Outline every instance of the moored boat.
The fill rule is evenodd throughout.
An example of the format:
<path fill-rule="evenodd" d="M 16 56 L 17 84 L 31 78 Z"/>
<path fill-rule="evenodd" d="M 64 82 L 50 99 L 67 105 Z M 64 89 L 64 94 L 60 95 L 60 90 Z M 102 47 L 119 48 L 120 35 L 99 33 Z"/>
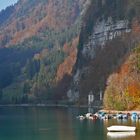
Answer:
<path fill-rule="evenodd" d="M 111 132 L 132 132 L 136 130 L 136 127 L 132 126 L 125 126 L 115 125 L 113 126 L 107 127 L 107 130 Z"/>
<path fill-rule="evenodd" d="M 85 116 L 81 115 L 77 116 L 77 119 L 82 120 L 86 119 L 85 118 Z"/>
<path fill-rule="evenodd" d="M 138 118 L 138 114 L 134 112 L 133 114 L 132 112 L 131 119 L 133 120 L 137 120 Z"/>

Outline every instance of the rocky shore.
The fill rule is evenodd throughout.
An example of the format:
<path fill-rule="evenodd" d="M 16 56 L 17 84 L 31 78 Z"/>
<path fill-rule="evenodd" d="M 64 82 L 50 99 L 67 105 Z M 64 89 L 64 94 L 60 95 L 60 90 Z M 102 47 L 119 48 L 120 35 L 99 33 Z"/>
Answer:
<path fill-rule="evenodd" d="M 103 109 L 98 111 L 109 113 L 107 114 L 117 114 L 121 112 L 121 113 L 125 114 L 130 113 L 131 114 L 135 112 L 135 113 L 140 114 L 140 111 L 136 110 L 128 110 L 124 111 L 112 110 L 107 110 Z"/>

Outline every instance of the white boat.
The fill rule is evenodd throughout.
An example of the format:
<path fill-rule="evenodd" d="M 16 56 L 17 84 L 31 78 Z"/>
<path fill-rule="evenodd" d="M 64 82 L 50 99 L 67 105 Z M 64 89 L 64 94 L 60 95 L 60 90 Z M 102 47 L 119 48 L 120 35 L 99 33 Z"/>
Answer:
<path fill-rule="evenodd" d="M 108 132 L 107 135 L 108 137 L 115 138 L 121 138 L 132 137 L 136 135 L 135 132 Z"/>
<path fill-rule="evenodd" d="M 76 117 L 78 118 L 76 119 L 83 120 L 85 119 L 85 116 L 81 115 Z"/>
<path fill-rule="evenodd" d="M 89 113 L 85 114 L 86 117 L 88 120 L 90 116 L 91 118 L 92 114 L 93 113 Z"/>
<path fill-rule="evenodd" d="M 130 126 L 120 126 L 118 125 L 114 126 L 116 125 L 108 127 L 107 126 L 107 130 L 113 132 L 132 132 L 136 130 L 136 127 Z"/>

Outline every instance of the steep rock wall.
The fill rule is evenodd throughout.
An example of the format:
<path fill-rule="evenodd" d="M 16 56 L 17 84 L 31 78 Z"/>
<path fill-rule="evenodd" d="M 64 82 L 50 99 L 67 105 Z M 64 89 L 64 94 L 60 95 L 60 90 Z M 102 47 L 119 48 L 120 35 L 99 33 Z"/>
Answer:
<path fill-rule="evenodd" d="M 79 41 L 78 52 L 78 56 L 74 72 L 73 81 L 70 88 L 67 93 L 67 95 L 70 101 L 77 101 L 82 104 L 87 104 L 87 96 L 91 91 L 95 96 L 95 100 L 99 100 L 100 93 L 104 93 L 106 86 L 106 82 L 110 74 L 117 70 L 123 62 L 126 56 L 132 48 L 136 46 L 139 41 L 139 37 L 134 33 L 135 22 L 139 19 L 138 9 L 140 9 L 139 5 L 138 7 L 139 0 L 137 0 L 133 3 L 128 0 L 120 1 L 114 0 L 113 2 L 109 0 L 93 0 L 90 5 L 84 17 Z M 137 30 L 139 25 L 137 24 Z"/>
<path fill-rule="evenodd" d="M 97 87 L 90 85 L 90 87 L 87 85 L 81 85 L 81 80 L 82 82 L 83 77 L 89 77 L 90 79 L 89 75 L 90 75 L 92 70 L 91 66 L 92 63 L 97 60 L 99 50 L 106 48 L 106 43 L 110 41 L 114 40 L 114 39 L 131 32 L 131 28 L 129 28 L 128 24 L 130 23 L 126 20 L 119 20 L 114 23 L 113 22 L 111 17 L 109 17 L 107 21 L 104 20 L 100 22 L 96 22 L 96 23 L 93 29 L 92 33 L 93 34 L 88 37 L 88 42 L 83 45 L 83 49 L 79 50 L 81 51 L 80 58 L 77 58 L 83 61 L 84 59 L 84 65 L 82 61 L 82 67 L 80 63 L 80 65 L 76 66 L 77 68 L 73 77 L 73 80 L 72 89 L 69 90 L 67 94 L 69 98 L 70 101 L 74 101 L 79 100 L 80 94 L 82 94 L 84 94 L 80 92 L 81 90 L 81 86 L 87 86 L 84 88 L 88 88 L 89 89 L 85 91 L 88 93 L 85 93 L 84 98 L 86 98 L 87 94 L 91 91 L 95 92 L 94 90 L 94 88 L 98 93 L 102 91 L 98 91 L 103 89 L 102 88 L 101 86 L 99 90 L 99 85 L 98 87 Z M 88 82 L 92 85 L 92 81 L 91 84 L 89 81 L 91 80 L 86 80 L 88 84 Z M 90 78 L 94 78 L 96 76 L 94 76 Z M 97 66 L 92 66 L 92 67 L 96 67 Z M 102 54 L 105 55 L 105 54 L 106 53 Z M 96 88 L 97 88 L 98 88 L 97 91 Z M 100 98 L 98 97 L 97 97 L 98 99 Z M 106 57 L 105 59 L 107 59 Z M 84 95 L 80 95 L 82 96 Z"/>

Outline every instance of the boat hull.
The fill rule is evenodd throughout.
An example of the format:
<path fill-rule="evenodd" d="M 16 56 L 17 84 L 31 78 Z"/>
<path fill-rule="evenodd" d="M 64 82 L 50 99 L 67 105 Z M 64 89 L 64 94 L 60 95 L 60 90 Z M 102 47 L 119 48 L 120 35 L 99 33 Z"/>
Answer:
<path fill-rule="evenodd" d="M 107 127 L 107 130 L 111 132 L 132 132 L 136 130 L 136 127 L 128 126 L 109 126 L 111 127 Z"/>

